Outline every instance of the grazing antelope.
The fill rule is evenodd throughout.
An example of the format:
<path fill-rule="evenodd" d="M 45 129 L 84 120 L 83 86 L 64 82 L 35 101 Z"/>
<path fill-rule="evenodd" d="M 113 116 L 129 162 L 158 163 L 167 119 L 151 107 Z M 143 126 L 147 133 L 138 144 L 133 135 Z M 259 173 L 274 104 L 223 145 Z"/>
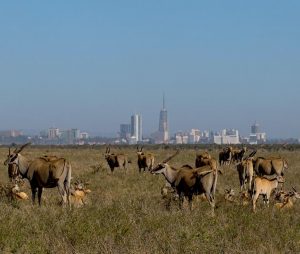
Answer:
<path fill-rule="evenodd" d="M 300 199 L 300 195 L 293 186 L 293 191 L 290 192 L 286 194 L 282 202 L 275 203 L 275 207 L 278 209 L 284 210 L 286 209 L 290 209 L 292 208 L 294 204 L 297 199 Z"/>
<path fill-rule="evenodd" d="M 270 180 L 264 177 L 257 177 L 254 179 L 252 191 L 252 198 L 253 210 L 255 213 L 256 209 L 256 202 L 260 194 L 261 195 L 262 195 L 264 199 L 264 203 L 268 206 L 269 206 L 269 201 L 271 194 L 272 190 L 273 190 L 278 187 L 278 183 L 282 183 L 284 182 L 284 178 L 282 176 L 278 176 L 275 178 Z"/>
<path fill-rule="evenodd" d="M 137 146 L 137 150 L 138 162 L 139 171 L 140 173 L 143 168 L 144 173 L 146 169 L 150 171 L 151 171 L 154 165 L 154 155 L 151 153 L 146 153 L 146 155 L 143 151 L 143 147 L 140 148 L 140 151 L 138 147 Z"/>
<path fill-rule="evenodd" d="M 118 154 L 110 153 L 110 147 L 106 147 L 105 158 L 110 168 L 112 173 L 113 173 L 115 168 L 120 167 L 120 168 L 123 167 L 126 173 L 128 161 L 127 155 L 123 154 Z"/>
<path fill-rule="evenodd" d="M 215 201 L 215 197 L 214 193 L 216 188 L 217 180 L 217 176 L 218 170 L 213 169 L 209 166 L 206 166 L 194 169 L 186 168 L 180 168 L 178 169 L 171 166 L 167 163 L 173 157 L 178 154 L 179 150 L 173 155 L 157 165 L 151 172 L 153 174 L 163 174 L 168 183 L 174 188 L 179 196 L 179 206 L 181 210 L 183 202 L 184 197 L 188 197 L 189 205 L 190 209 L 192 209 L 192 201 L 193 195 L 199 195 L 205 193 L 207 200 L 212 208 L 212 213 L 214 213 Z"/>
<path fill-rule="evenodd" d="M 219 154 L 219 165 L 230 165 L 230 164 L 232 160 L 232 154 L 233 148 L 231 146 L 224 148 Z"/>
<path fill-rule="evenodd" d="M 69 196 L 71 177 L 71 165 L 66 159 L 62 158 L 56 159 L 52 158 L 52 159 L 42 157 L 35 159 L 31 161 L 20 153 L 24 148 L 31 143 L 28 143 L 18 148 L 17 147 L 13 153 L 9 153 L 4 165 L 10 164 L 14 164 L 18 166 L 18 171 L 22 178 L 27 178 L 30 183 L 32 194 L 32 201 L 34 205 L 36 192 L 38 192 L 38 201 L 41 206 L 41 199 L 43 188 L 49 188 L 58 187 L 59 192 L 61 196 L 63 204 L 64 205 L 68 202 L 69 204 Z"/>

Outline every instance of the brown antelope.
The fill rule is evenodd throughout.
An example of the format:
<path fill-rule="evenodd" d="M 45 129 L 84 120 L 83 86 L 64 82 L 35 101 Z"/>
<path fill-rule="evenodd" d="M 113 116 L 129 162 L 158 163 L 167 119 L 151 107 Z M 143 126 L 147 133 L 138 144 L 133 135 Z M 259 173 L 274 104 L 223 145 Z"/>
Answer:
<path fill-rule="evenodd" d="M 248 148 L 244 147 L 241 149 L 233 149 L 232 152 L 232 162 L 237 162 L 237 163 L 242 161 L 245 153 L 246 153 L 247 149 Z"/>
<path fill-rule="evenodd" d="M 110 153 L 110 147 L 106 147 L 105 158 L 110 168 L 112 173 L 113 173 L 115 168 L 120 167 L 120 168 L 123 167 L 126 173 L 128 161 L 127 155 L 123 154 L 118 154 Z"/>
<path fill-rule="evenodd" d="M 21 191 L 18 184 L 16 183 L 12 184 L 11 182 L 5 185 L 0 185 L 0 190 L 1 194 L 6 196 L 10 201 L 15 200 L 26 200 L 28 199 L 28 195 L 24 192 Z"/>
<path fill-rule="evenodd" d="M 208 152 L 204 151 L 206 152 L 203 152 L 196 154 L 195 166 L 196 168 L 201 166 L 208 165 L 207 163 L 206 165 L 206 161 L 207 161 L 213 158 L 211 156 Z"/>
<path fill-rule="evenodd" d="M 11 190 L 11 194 L 13 199 L 22 200 L 27 200 L 29 199 L 28 195 L 24 192 L 22 192 L 17 184 L 15 184 Z"/>
<path fill-rule="evenodd" d="M 243 158 L 241 162 L 237 164 L 237 169 L 239 177 L 240 185 L 240 190 L 242 191 L 246 189 L 246 183 L 248 183 L 248 191 L 250 191 L 252 186 L 252 181 L 254 172 L 253 165 L 253 156 L 255 155 L 256 151 L 253 151 L 248 157 L 244 159 Z"/>
<path fill-rule="evenodd" d="M 230 188 L 231 189 L 225 189 L 224 198 L 225 202 L 232 202 L 230 203 L 236 202 L 235 199 L 235 193 L 234 189 Z"/>
<path fill-rule="evenodd" d="M 76 181 L 74 185 L 75 185 L 74 189 L 71 190 L 70 202 L 76 207 L 80 207 L 86 204 L 85 200 L 87 193 L 88 195 L 91 191 L 91 190 L 86 188 L 84 183 L 80 181 Z"/>
<path fill-rule="evenodd" d="M 212 212 L 214 213 L 215 201 L 215 197 L 214 193 L 216 188 L 217 180 L 217 176 L 218 170 L 213 169 L 209 166 L 206 166 L 194 169 L 186 168 L 181 168 L 177 169 L 166 163 L 180 151 L 176 150 L 178 151 L 173 155 L 157 165 L 151 172 L 153 174 L 163 174 L 165 178 L 171 185 L 176 191 L 179 196 L 179 207 L 182 208 L 183 201 L 184 197 L 188 197 L 189 205 L 190 209 L 192 209 L 192 201 L 193 195 L 199 195 L 205 193 L 207 200 L 210 204 L 212 208 Z"/>
<path fill-rule="evenodd" d="M 270 175 L 275 174 L 279 176 L 283 176 L 286 169 L 288 169 L 288 164 L 286 160 L 281 158 L 268 158 L 258 157 L 258 158 L 254 160 L 254 169 L 257 175 L 261 176 L 264 175 Z"/>
<path fill-rule="evenodd" d="M 278 209 L 284 210 L 286 209 L 290 209 L 292 208 L 294 204 L 297 199 L 300 199 L 300 194 L 298 193 L 294 187 L 293 186 L 293 191 L 292 191 L 285 195 L 285 196 L 282 202 L 275 203 L 275 207 Z"/>
<path fill-rule="evenodd" d="M 154 155 L 151 153 L 146 153 L 146 155 L 143 151 L 143 147 L 140 148 L 140 151 L 138 147 L 137 148 L 138 163 L 139 171 L 140 173 L 143 168 L 144 173 L 146 169 L 150 171 L 151 171 L 154 165 Z"/>
<path fill-rule="evenodd" d="M 231 146 L 224 148 L 219 154 L 219 165 L 230 165 L 230 164 L 232 160 L 232 152 L 233 148 Z"/>
<path fill-rule="evenodd" d="M 52 158 L 50 161 L 48 158 L 38 158 L 31 161 L 20 153 L 24 148 L 31 143 L 28 143 L 18 148 L 17 147 L 13 153 L 9 154 L 5 164 L 14 164 L 18 166 L 18 171 L 22 178 L 27 178 L 30 182 L 32 194 L 32 200 L 34 204 L 36 192 L 38 192 L 38 201 L 41 206 L 41 199 L 43 188 L 49 188 L 58 187 L 59 192 L 62 198 L 62 201 L 64 205 L 68 202 L 69 204 L 69 196 L 71 177 L 71 164 L 67 160 L 63 158 L 56 159 Z"/>
<path fill-rule="evenodd" d="M 217 169 L 218 165 L 217 166 L 217 161 L 213 158 L 212 157 L 208 152 L 204 152 L 196 155 L 195 166 L 196 168 L 208 165 L 210 165 L 212 168 Z"/>
<path fill-rule="evenodd" d="M 271 194 L 272 190 L 273 190 L 278 187 L 278 183 L 283 183 L 284 181 L 283 177 L 281 176 L 277 176 L 276 178 L 272 179 L 268 179 L 264 177 L 257 177 L 254 179 L 252 191 L 252 200 L 253 210 L 255 213 L 256 209 L 256 202 L 259 196 L 262 195 L 264 199 L 264 203 L 268 206 L 269 206 L 269 201 Z"/>

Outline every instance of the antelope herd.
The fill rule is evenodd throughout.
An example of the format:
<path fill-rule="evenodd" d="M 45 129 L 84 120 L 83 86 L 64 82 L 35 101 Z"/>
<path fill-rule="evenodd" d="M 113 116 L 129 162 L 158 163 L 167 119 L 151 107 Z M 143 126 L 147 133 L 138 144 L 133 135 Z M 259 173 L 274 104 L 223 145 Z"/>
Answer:
<path fill-rule="evenodd" d="M 285 173 L 288 169 L 288 163 L 284 158 L 276 157 L 264 158 L 266 157 L 256 156 L 257 151 L 252 151 L 246 156 L 247 151 L 246 147 L 239 149 L 229 146 L 220 151 L 218 161 L 210 154 L 206 151 L 197 154 L 195 160 L 195 167 L 185 164 L 179 167 L 172 166 L 170 163 L 171 159 L 178 155 L 179 150 L 154 166 L 155 157 L 153 153 L 143 151 L 143 147 L 137 147 L 137 166 L 140 173 L 147 171 L 154 175 L 162 174 L 166 181 L 161 190 L 162 197 L 167 200 L 165 206 L 169 209 L 172 201 L 177 199 L 181 210 L 185 197 L 188 201 L 190 210 L 192 210 L 192 203 L 195 196 L 199 196 L 210 204 L 213 215 L 216 204 L 216 193 L 219 176 L 226 177 L 225 167 L 235 167 L 240 185 L 240 192 L 238 198 L 233 188 L 225 189 L 224 198 L 225 202 L 236 203 L 243 205 L 248 205 L 252 202 L 252 208 L 255 213 L 256 209 L 256 204 L 259 197 L 262 196 L 264 203 L 268 206 L 273 192 L 275 202 L 274 206 L 280 210 L 292 208 L 295 201 L 300 198 L 300 195 L 295 188 L 288 192 L 284 191 L 284 179 Z M 63 205 L 72 205 L 76 208 L 86 204 L 86 195 L 92 191 L 86 188 L 84 183 L 77 180 L 75 183 L 75 187 L 71 186 L 71 164 L 68 160 L 54 156 L 44 156 L 33 159 L 30 159 L 21 154 L 22 150 L 30 144 L 28 143 L 18 148 L 17 146 L 12 153 L 10 146 L 7 158 L 4 163 L 8 168 L 8 175 L 11 183 L 5 186 L 0 186 L 0 191 L 5 193 L 11 199 L 28 199 L 26 192 L 21 192 L 18 183 L 23 179 L 27 179 L 30 183 L 33 205 L 37 191 L 39 205 L 41 205 L 41 200 L 43 188 L 52 188 L 57 187 L 62 200 Z M 110 153 L 110 145 L 105 150 L 104 158 L 113 174 L 115 168 L 123 168 L 126 174 L 128 165 L 131 161 L 125 153 Z"/>

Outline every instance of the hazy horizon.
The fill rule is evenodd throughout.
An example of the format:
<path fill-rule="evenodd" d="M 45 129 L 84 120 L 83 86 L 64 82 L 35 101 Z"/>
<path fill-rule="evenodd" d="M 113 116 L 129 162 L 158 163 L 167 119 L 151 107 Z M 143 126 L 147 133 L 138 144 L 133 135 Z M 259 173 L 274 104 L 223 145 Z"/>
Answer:
<path fill-rule="evenodd" d="M 131 1 L 105 2 L 59 1 L 43 2 L 37 1 L 15 2 L 8 1 L 0 3 L 0 28 L 1 32 L 0 49 L 0 115 L 2 119 L 0 129 L 42 130 L 54 126 L 63 129 L 73 128 L 102 133 L 117 133 L 120 123 L 129 123 L 132 113 L 142 113 L 144 132 L 148 134 L 158 129 L 159 112 L 162 106 L 162 94 L 166 93 L 166 105 L 168 110 L 170 131 L 195 129 L 219 131 L 224 128 L 236 128 L 243 135 L 250 134 L 250 125 L 257 121 L 270 138 L 300 138 L 300 124 L 299 113 L 300 75 L 299 66 L 300 46 L 300 1 L 291 1 L 286 2 L 262 1 L 243 2 L 239 1 L 163 1 Z"/>

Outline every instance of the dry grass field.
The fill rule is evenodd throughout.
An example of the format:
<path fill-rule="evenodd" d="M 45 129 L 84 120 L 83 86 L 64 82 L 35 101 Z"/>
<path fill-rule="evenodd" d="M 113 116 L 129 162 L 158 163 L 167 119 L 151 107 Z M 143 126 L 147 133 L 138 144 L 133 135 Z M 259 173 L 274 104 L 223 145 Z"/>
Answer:
<path fill-rule="evenodd" d="M 9 202 L 6 197 L 1 196 L 0 223 L 0 253 L 7 253 L 300 253 L 300 199 L 292 210 L 282 212 L 274 209 L 272 201 L 269 208 L 264 207 L 260 198 L 257 213 L 253 213 L 250 206 L 242 206 L 238 204 L 225 203 L 223 199 L 224 188 L 233 187 L 238 194 L 239 189 L 238 176 L 236 170 L 232 165 L 223 167 L 224 174 L 219 177 L 217 189 L 217 206 L 215 218 L 210 216 L 210 205 L 205 201 L 195 201 L 191 213 L 187 208 L 179 211 L 177 201 L 172 203 L 170 211 L 166 210 L 164 202 L 161 197 L 160 190 L 165 181 L 162 175 L 152 175 L 147 172 L 139 174 L 137 166 L 136 147 L 111 148 L 112 152 L 121 151 L 127 153 L 132 162 L 126 175 L 123 170 L 116 169 L 114 175 L 110 173 L 104 158 L 105 147 L 27 147 L 21 154 L 32 158 L 47 154 L 61 156 L 71 161 L 73 172 L 73 181 L 80 179 L 88 182 L 88 188 L 92 190 L 88 197 L 88 203 L 83 207 L 79 208 L 65 209 L 59 206 L 59 197 L 57 189 L 44 189 L 42 206 L 32 206 L 30 201 L 17 201 Z M 286 158 L 289 164 L 289 169 L 286 173 L 286 188 L 290 190 L 293 185 L 300 191 L 300 150 L 276 150 L 259 149 L 258 156 L 279 155 Z M 181 146 L 181 151 L 177 157 L 173 158 L 170 164 L 176 166 L 187 164 L 194 165 L 196 151 L 193 147 Z M 168 147 L 145 147 L 145 150 L 153 152 L 156 156 L 156 163 L 174 152 L 174 147 Z M 3 165 L 8 149 L 3 146 L 0 150 L 0 181 L 3 185 L 8 181 L 7 168 Z M 216 157 L 219 150 L 214 149 L 210 152 Z M 27 182 L 23 190 L 30 194 Z"/>

